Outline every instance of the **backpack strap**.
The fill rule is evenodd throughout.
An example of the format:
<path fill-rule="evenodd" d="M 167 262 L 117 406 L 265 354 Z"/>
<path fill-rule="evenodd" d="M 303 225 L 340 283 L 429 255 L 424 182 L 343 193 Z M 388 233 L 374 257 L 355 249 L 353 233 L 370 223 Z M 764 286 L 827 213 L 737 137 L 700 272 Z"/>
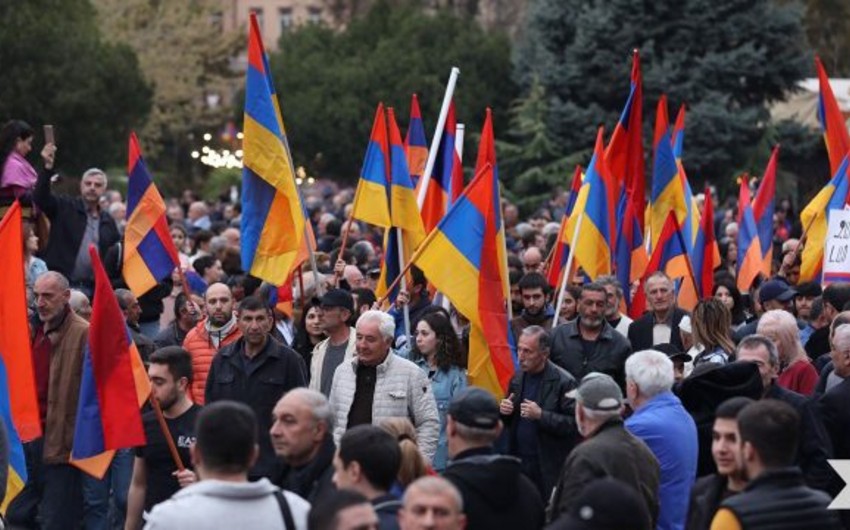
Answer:
<path fill-rule="evenodd" d="M 275 497 L 279 506 L 284 523 L 285 530 L 295 530 L 295 525 L 292 513 L 288 502 L 285 497 L 283 491 L 279 489 L 275 491 Z"/>

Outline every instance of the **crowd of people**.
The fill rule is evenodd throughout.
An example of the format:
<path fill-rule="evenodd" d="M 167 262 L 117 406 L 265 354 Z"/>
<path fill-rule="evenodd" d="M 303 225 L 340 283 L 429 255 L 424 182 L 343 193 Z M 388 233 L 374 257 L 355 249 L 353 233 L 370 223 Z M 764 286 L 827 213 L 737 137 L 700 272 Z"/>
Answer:
<path fill-rule="evenodd" d="M 469 385 L 469 325 L 463 315 L 436 299 L 423 272 L 412 268 L 407 288 L 387 311 L 377 305 L 375 291 L 381 270 L 381 230 L 349 219 L 353 190 L 322 181 L 301 190 L 317 240 L 315 271 L 306 263 L 293 279 L 291 299 L 243 271 L 240 256 L 240 206 L 227 191 L 217 200 L 199 200 L 191 190 L 166 201 L 166 215 L 182 268 L 138 298 L 127 288 L 121 269 L 127 206 L 102 169 L 83 172 L 78 193 L 61 195 L 55 188 L 57 146 L 46 144 L 35 167 L 27 161 L 35 132 L 17 120 L 0 129 L 0 205 L 20 199 L 28 221 L 22 241 L 30 306 L 33 366 L 44 437 L 25 443 L 28 481 L 4 514 L 11 528 L 159 529 L 216 527 L 342 529 L 673 529 L 850 528 L 850 512 L 826 509 L 844 485 L 826 460 L 850 458 L 850 284 L 799 283 L 798 226 L 789 202 L 779 201 L 775 226 L 775 274 L 742 293 L 735 284 L 735 202 L 726 200 L 715 221 L 724 263 L 716 272 L 713 292 L 690 312 L 676 306 L 676 283 L 660 271 L 644 282 L 648 311 L 634 321 L 623 313 L 624 287 L 611 275 L 590 280 L 576 273 L 559 302 L 545 274 L 567 195 L 559 192 L 523 222 L 515 205 L 503 203 L 517 366 L 503 396 Z M 104 478 L 91 477 L 69 463 L 94 284 L 89 244 L 98 248 L 132 337 L 144 361 L 168 431 L 166 436 L 152 409 L 142 415 L 147 444 L 118 450 Z"/>

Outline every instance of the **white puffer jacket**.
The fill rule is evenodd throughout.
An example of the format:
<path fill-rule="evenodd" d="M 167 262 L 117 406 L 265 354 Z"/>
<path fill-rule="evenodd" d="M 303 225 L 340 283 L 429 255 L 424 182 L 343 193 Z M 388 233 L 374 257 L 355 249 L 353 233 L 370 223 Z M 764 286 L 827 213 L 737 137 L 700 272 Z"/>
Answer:
<path fill-rule="evenodd" d="M 430 382 L 425 372 L 413 363 L 391 352 L 377 368 L 374 398 L 372 408 L 372 421 L 377 424 L 381 419 L 395 417 L 405 417 L 410 419 L 416 428 L 418 448 L 429 461 L 434 457 L 439 438 L 440 426 L 439 416 L 435 398 L 432 391 Z M 334 441 L 338 445 L 348 423 L 348 416 L 354 397 L 356 386 L 356 373 L 358 361 L 357 356 L 341 364 L 336 369 L 330 394 L 330 403 L 335 415 Z"/>

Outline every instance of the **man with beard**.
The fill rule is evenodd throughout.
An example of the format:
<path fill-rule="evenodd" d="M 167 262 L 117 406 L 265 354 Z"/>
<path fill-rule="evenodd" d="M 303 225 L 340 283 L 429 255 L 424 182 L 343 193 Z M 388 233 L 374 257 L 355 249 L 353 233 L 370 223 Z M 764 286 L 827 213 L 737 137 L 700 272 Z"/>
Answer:
<path fill-rule="evenodd" d="M 552 330 L 552 323 L 555 316 L 554 309 L 549 302 L 549 293 L 550 287 L 544 276 L 536 272 L 531 272 L 524 275 L 520 280 L 518 284 L 523 307 L 522 313 L 513 318 L 510 323 L 515 337 L 518 338 L 524 329 L 535 324 L 547 330 Z"/>
<path fill-rule="evenodd" d="M 223 347 L 236 341 L 241 335 L 233 310 L 233 297 L 229 287 L 222 283 L 215 283 L 206 290 L 204 297 L 204 303 L 208 317 L 200 322 L 187 335 L 183 343 L 183 348 L 190 353 L 192 361 L 192 371 L 194 378 L 190 391 L 190 396 L 194 402 L 200 405 L 204 405 L 206 382 L 212 361 L 217 352 Z"/>
<path fill-rule="evenodd" d="M 625 388 L 625 378 L 624 369 L 625 361 L 632 351 L 628 340 L 614 330 L 604 317 L 607 304 L 607 292 L 603 286 L 594 282 L 583 285 L 578 303 L 578 319 L 559 326 L 553 333 L 551 351 L 551 361 L 568 371 L 573 377 L 579 380 L 592 371 L 611 375 L 621 388 Z"/>
<path fill-rule="evenodd" d="M 621 306 L 624 296 L 623 288 L 616 276 L 610 275 L 600 276 L 597 280 L 605 289 L 607 294 L 607 303 L 605 313 L 605 317 L 609 324 L 618 332 L 625 337 L 628 337 L 629 329 L 633 320 L 626 315 L 620 312 Z"/>
<path fill-rule="evenodd" d="M 143 512 L 149 512 L 157 504 L 169 498 L 180 489 L 198 480 L 192 469 L 189 447 L 195 442 L 195 428 L 196 418 L 201 408 L 189 399 L 188 394 L 192 379 L 192 363 L 188 352 L 177 346 L 171 346 L 157 350 L 151 356 L 148 370 L 153 395 L 160 405 L 168 428 L 184 467 L 183 471 L 178 472 L 154 411 L 146 412 L 142 418 L 147 444 L 137 448 L 133 466 L 133 476 L 128 496 L 126 530 L 141 528 Z"/>

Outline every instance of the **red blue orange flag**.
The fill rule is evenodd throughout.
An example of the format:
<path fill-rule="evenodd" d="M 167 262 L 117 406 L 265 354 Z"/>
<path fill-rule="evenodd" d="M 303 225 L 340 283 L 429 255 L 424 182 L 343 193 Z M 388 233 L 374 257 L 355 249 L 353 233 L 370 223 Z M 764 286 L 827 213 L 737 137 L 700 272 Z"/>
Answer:
<path fill-rule="evenodd" d="M 616 247 L 615 238 L 616 227 L 615 216 L 618 197 L 612 195 L 612 179 L 604 159 L 603 140 L 604 129 L 599 127 L 594 151 L 575 205 L 574 211 L 567 224 L 567 233 L 572 239 L 577 221 L 582 219 L 577 241 L 570 241 L 572 251 L 575 255 L 575 259 L 589 277 L 594 281 L 598 276 L 611 274 L 613 252 Z"/>
<path fill-rule="evenodd" d="M 425 130 L 417 95 L 413 94 L 411 99 L 410 118 L 404 144 L 406 152 L 408 166 L 413 183 L 416 185 L 424 172 L 427 161 L 428 153 L 428 148 Z"/>
<path fill-rule="evenodd" d="M 457 159 L 455 148 L 456 122 L 454 100 L 449 107 L 431 178 L 419 180 L 419 185 L 427 184 L 424 200 L 421 206 L 420 210 L 426 232 L 431 232 L 446 213 L 450 202 L 451 184 L 453 176 L 456 172 L 455 166 Z"/>
<path fill-rule="evenodd" d="M 705 201 L 700 225 L 693 251 L 692 258 L 695 280 L 700 298 L 704 299 L 712 296 L 714 281 L 714 270 L 720 266 L 720 255 L 714 231 L 714 221 L 713 204 L 710 189 L 705 188 Z"/>
<path fill-rule="evenodd" d="M 677 223 L 681 226 L 686 221 L 688 209 L 683 181 L 673 149 L 672 137 L 669 125 L 666 96 L 662 95 L 658 103 L 656 117 L 654 143 L 653 177 L 651 194 L 650 225 L 652 248 L 656 245 L 667 216 L 670 210 L 675 211 L 677 218 Z"/>
<path fill-rule="evenodd" d="M 372 129 L 354 199 L 352 217 L 377 226 L 388 228 L 393 225 L 390 213 L 390 168 L 389 147 L 385 113 L 383 104 L 379 103 L 376 111 Z"/>
<path fill-rule="evenodd" d="M 847 129 L 846 122 L 832 91 L 827 74 L 819 57 L 815 56 L 815 60 L 820 90 L 818 104 L 818 116 L 824 135 L 824 139 L 830 162 L 831 174 L 836 174 L 844 157 L 850 150 L 850 136 Z"/>
<path fill-rule="evenodd" d="M 103 475 L 114 450 L 139 446 L 146 444 L 140 409 L 150 394 L 150 384 L 140 356 L 133 342 L 109 280 L 94 246 L 89 247 L 95 281 L 95 287 L 88 339 L 85 351 L 71 458 L 73 464 L 96 476 Z"/>
<path fill-rule="evenodd" d="M 664 271 L 671 279 L 684 278 L 693 280 L 692 268 L 689 261 L 686 244 L 680 227 L 677 221 L 675 212 L 670 211 L 660 232 L 658 243 L 654 249 L 636 292 L 630 308 L 630 316 L 637 319 L 646 311 L 646 299 L 644 287 L 646 279 L 655 272 Z"/>
<path fill-rule="evenodd" d="M 554 288 L 559 287 L 561 282 L 561 275 L 566 264 L 568 257 L 569 248 L 568 244 L 567 225 L 572 214 L 581 188 L 583 175 L 583 170 L 581 166 L 577 165 L 573 175 L 569 197 L 563 214 L 560 222 L 559 233 L 550 263 L 547 269 L 547 279 L 550 285 Z"/>
<path fill-rule="evenodd" d="M 5 513 L 9 502 L 22 490 L 28 478 L 22 443 L 40 437 L 42 432 L 31 355 L 25 286 L 24 258 L 21 237 L 23 230 L 21 205 L 16 201 L 7 211 L 0 222 L 0 246 L 3 250 L 3 257 L 0 261 L 0 327 L 0 414 L 6 430 L 8 442 L 8 474 L 5 498 L 0 506 L 0 512 Z"/>
<path fill-rule="evenodd" d="M 850 201 L 850 184 L 848 184 L 848 157 L 845 156 L 833 178 L 809 203 L 801 213 L 801 221 L 804 227 L 809 227 L 806 243 L 802 251 L 802 261 L 800 273 L 800 282 L 816 281 L 822 272 L 822 262 L 828 224 L 829 211 L 835 209 L 843 209 Z M 822 279 L 826 283 L 834 279 L 825 277 Z"/>
<path fill-rule="evenodd" d="M 635 202 L 633 209 L 637 212 L 644 212 L 646 205 L 646 200 L 642 127 L 642 80 L 639 51 L 634 49 L 630 83 L 630 93 L 605 152 L 605 158 L 612 174 L 617 181 L 619 187 L 627 190 L 630 200 Z M 643 216 L 639 215 L 639 224 L 643 232 Z"/>
<path fill-rule="evenodd" d="M 641 277 L 648 263 L 648 258 L 640 225 L 640 216 L 635 209 L 635 202 L 629 199 L 624 189 L 619 200 L 617 217 L 618 223 L 618 229 L 617 244 L 614 259 L 614 267 L 617 278 L 623 289 L 626 306 L 631 304 L 630 286 Z"/>
<path fill-rule="evenodd" d="M 274 285 L 283 284 L 297 265 L 305 232 L 305 219 L 295 180 L 295 174 L 280 110 L 255 14 L 251 12 L 245 94 L 243 151 L 241 248 L 242 269 Z"/>
<path fill-rule="evenodd" d="M 131 133 L 129 141 L 127 208 L 127 222 L 124 233 L 123 278 L 135 296 L 141 296 L 171 274 L 174 269 L 179 266 L 178 253 L 169 233 L 165 204 L 146 167 L 136 135 Z"/>
<path fill-rule="evenodd" d="M 499 265 L 497 236 L 500 229 L 500 206 L 499 187 L 492 167 L 488 163 L 475 177 L 455 204 L 422 244 L 413 261 L 436 287 L 470 322 L 470 341 L 468 377 L 471 384 L 487 389 L 495 396 L 502 398 L 515 369 L 509 338 L 506 297 Z"/>
<path fill-rule="evenodd" d="M 776 180 L 777 162 L 779 151 L 778 144 L 773 150 L 752 204 L 753 215 L 756 225 L 762 257 L 761 272 L 768 278 L 771 273 L 773 250 L 773 239 L 774 227 L 773 220 L 775 209 Z"/>
<path fill-rule="evenodd" d="M 739 290 L 743 292 L 748 291 L 753 282 L 762 270 L 762 255 L 759 237 L 751 203 L 748 178 L 745 174 L 741 179 L 739 195 L 738 234 L 737 275 L 737 285 Z"/>
<path fill-rule="evenodd" d="M 685 200 L 686 212 L 685 218 L 680 223 L 686 243 L 689 245 L 689 249 L 692 253 L 692 245 L 695 243 L 700 223 L 699 209 L 682 162 L 683 152 L 686 106 L 682 104 L 677 115 L 672 134 L 672 145 Z"/>

